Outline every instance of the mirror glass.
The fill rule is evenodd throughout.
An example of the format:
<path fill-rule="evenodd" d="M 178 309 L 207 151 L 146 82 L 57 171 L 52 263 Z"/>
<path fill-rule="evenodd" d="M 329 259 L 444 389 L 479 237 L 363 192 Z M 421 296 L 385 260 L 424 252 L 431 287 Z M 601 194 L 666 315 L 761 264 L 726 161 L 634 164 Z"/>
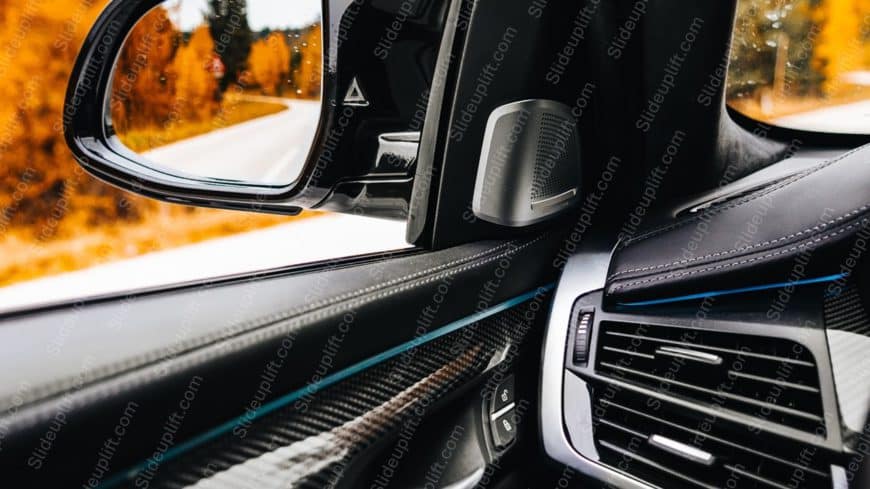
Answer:
<path fill-rule="evenodd" d="M 146 14 L 129 34 L 116 63 L 107 110 L 112 131 L 126 148 L 142 157 L 138 159 L 161 171 L 194 179 L 219 179 L 257 185 L 285 186 L 295 181 L 301 172 L 317 129 L 321 111 L 322 56 L 321 0 L 167 0 Z"/>

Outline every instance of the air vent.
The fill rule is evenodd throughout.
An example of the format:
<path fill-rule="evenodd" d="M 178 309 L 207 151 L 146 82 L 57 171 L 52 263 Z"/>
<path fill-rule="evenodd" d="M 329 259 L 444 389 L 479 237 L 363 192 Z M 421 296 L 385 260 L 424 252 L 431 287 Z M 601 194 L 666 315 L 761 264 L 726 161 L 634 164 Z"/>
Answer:
<path fill-rule="evenodd" d="M 602 321 L 597 348 L 596 371 L 603 375 L 651 389 L 662 395 L 671 396 L 767 422 L 775 423 L 824 437 L 825 430 L 818 372 L 812 354 L 800 344 L 786 339 L 675 327 Z"/>
<path fill-rule="evenodd" d="M 659 487 L 668 488 L 697 488 L 820 489 L 832 487 L 831 458 L 824 450 L 788 440 L 767 433 L 748 430 L 746 426 L 711 416 L 705 416 L 666 401 L 621 389 L 612 384 L 594 390 L 593 426 L 595 442 L 600 462 Z"/>

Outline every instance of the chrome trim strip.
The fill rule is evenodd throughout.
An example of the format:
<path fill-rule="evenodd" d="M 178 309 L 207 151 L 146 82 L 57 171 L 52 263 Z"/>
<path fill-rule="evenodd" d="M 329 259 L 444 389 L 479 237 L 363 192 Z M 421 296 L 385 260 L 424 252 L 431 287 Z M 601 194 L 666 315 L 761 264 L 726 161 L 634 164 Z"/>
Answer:
<path fill-rule="evenodd" d="M 494 421 L 501 416 L 506 413 L 511 409 L 515 408 L 515 403 L 511 402 L 498 411 L 491 414 L 490 417 L 490 421 Z"/>
<path fill-rule="evenodd" d="M 682 348 L 666 346 L 663 346 L 656 349 L 655 353 L 704 363 L 712 365 L 720 365 L 722 362 L 722 357 L 718 355 Z"/>
<path fill-rule="evenodd" d="M 577 188 L 573 188 L 557 195 L 540 200 L 531 203 L 531 208 L 534 210 L 553 206 L 568 200 L 577 195 Z"/>
<path fill-rule="evenodd" d="M 603 346 L 602 348 L 603 350 L 626 355 L 638 357 L 648 359 L 655 359 L 654 355 L 617 348 L 609 346 Z"/>
<path fill-rule="evenodd" d="M 715 462 L 715 457 L 710 453 L 671 439 L 661 435 L 656 434 L 649 437 L 647 441 L 650 445 L 672 454 L 694 462 L 709 466 Z"/>
<path fill-rule="evenodd" d="M 832 489 L 848 489 L 849 482 L 848 477 L 846 471 L 843 467 L 835 465 L 831 465 L 831 469 Z"/>
<path fill-rule="evenodd" d="M 396 142 L 419 143 L 421 138 L 421 133 L 418 131 L 410 131 L 406 132 L 382 133 L 379 137 L 379 142 Z"/>
<path fill-rule="evenodd" d="M 815 363 L 784 357 L 780 357 L 739 350 L 702 345 L 693 345 L 689 343 L 650 336 L 632 334 L 613 331 L 606 331 L 604 334 L 648 341 L 686 346 L 690 348 L 710 350 L 725 353 L 780 362 L 809 367 L 815 367 Z"/>
<path fill-rule="evenodd" d="M 623 456 L 624 457 L 648 466 L 660 471 L 664 472 L 676 478 L 689 482 L 695 486 L 701 487 L 705 489 L 721 489 L 703 482 L 694 478 L 688 476 L 680 472 L 670 469 L 659 463 L 629 450 L 617 446 L 606 441 L 599 441 L 602 446 Z M 663 487 L 655 486 L 658 489 L 669 489 Z"/>

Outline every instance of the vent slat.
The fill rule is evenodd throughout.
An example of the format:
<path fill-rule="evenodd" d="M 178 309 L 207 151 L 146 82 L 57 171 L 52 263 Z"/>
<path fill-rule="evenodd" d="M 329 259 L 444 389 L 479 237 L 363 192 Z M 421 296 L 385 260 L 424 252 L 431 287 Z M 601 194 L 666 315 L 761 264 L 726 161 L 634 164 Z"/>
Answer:
<path fill-rule="evenodd" d="M 778 483 L 743 470 L 738 467 L 731 465 L 725 465 L 725 467 L 733 472 L 749 478 L 775 488 L 778 489 L 790 489 L 788 486 Z"/>
<path fill-rule="evenodd" d="M 624 432 L 630 435 L 645 439 L 649 437 L 649 435 L 639 432 L 623 426 L 617 423 L 615 423 L 603 418 L 599 419 L 599 421 L 604 424 Z"/>
<path fill-rule="evenodd" d="M 604 346 L 603 349 L 610 352 L 619 353 L 631 356 L 635 356 L 641 358 L 652 359 L 656 356 L 648 354 L 608 346 Z"/>
<path fill-rule="evenodd" d="M 604 334 L 618 336 L 646 341 L 651 341 L 682 346 L 682 347 L 703 349 L 736 355 L 752 357 L 767 360 L 809 367 L 814 367 L 813 363 L 807 361 L 771 355 L 762 354 L 712 346 L 700 345 L 674 340 L 652 337 L 648 336 L 623 333 L 619 332 L 608 331 Z"/>
<path fill-rule="evenodd" d="M 742 396 L 706 388 L 675 380 L 662 377 L 604 362 L 600 365 L 610 368 L 647 378 L 660 382 L 681 386 L 686 388 L 713 395 L 716 395 L 746 403 L 751 404 L 764 409 L 774 410 L 813 421 L 824 421 L 820 416 L 784 407 L 774 404 L 760 401 Z"/>
<path fill-rule="evenodd" d="M 818 393 L 820 392 L 818 388 L 803 385 L 782 380 L 738 372 L 729 369 L 728 374 L 734 376 L 758 381 L 795 389 L 802 390 L 813 393 Z"/>
<path fill-rule="evenodd" d="M 754 456 L 766 458 L 772 461 L 786 465 L 796 469 L 805 470 L 821 477 L 828 477 L 828 474 L 814 469 L 810 467 L 805 467 L 791 461 L 766 453 L 751 448 L 716 436 L 673 423 L 662 418 L 656 417 L 604 399 L 600 403 L 612 406 L 630 413 L 633 415 L 645 418 L 654 422 L 663 424 L 676 429 L 684 431 L 696 437 L 707 438 L 748 453 Z M 601 422 L 607 421 L 602 418 Z"/>
<path fill-rule="evenodd" d="M 671 469 L 648 458 L 642 456 L 630 451 L 609 443 L 605 441 L 601 441 L 600 444 L 609 449 L 631 459 L 649 466 L 657 470 L 667 473 L 672 476 L 706 489 L 718 489 L 716 486 L 710 485 Z"/>

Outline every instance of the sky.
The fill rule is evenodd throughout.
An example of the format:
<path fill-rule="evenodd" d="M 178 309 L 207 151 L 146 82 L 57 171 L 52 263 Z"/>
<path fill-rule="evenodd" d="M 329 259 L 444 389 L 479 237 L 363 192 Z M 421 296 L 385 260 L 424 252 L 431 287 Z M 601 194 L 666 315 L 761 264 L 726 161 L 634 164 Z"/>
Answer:
<path fill-rule="evenodd" d="M 278 29 L 304 27 L 311 24 L 320 19 L 321 11 L 321 0 L 247 0 L 248 8 L 248 19 L 252 30 L 257 31 L 267 28 Z M 180 22 L 180 27 L 186 31 L 198 26 L 202 23 L 203 13 L 207 11 L 207 0 L 167 0 L 162 5 L 173 13 L 173 7 L 180 4 L 177 14 L 171 14 L 171 18 L 176 22 Z"/>

